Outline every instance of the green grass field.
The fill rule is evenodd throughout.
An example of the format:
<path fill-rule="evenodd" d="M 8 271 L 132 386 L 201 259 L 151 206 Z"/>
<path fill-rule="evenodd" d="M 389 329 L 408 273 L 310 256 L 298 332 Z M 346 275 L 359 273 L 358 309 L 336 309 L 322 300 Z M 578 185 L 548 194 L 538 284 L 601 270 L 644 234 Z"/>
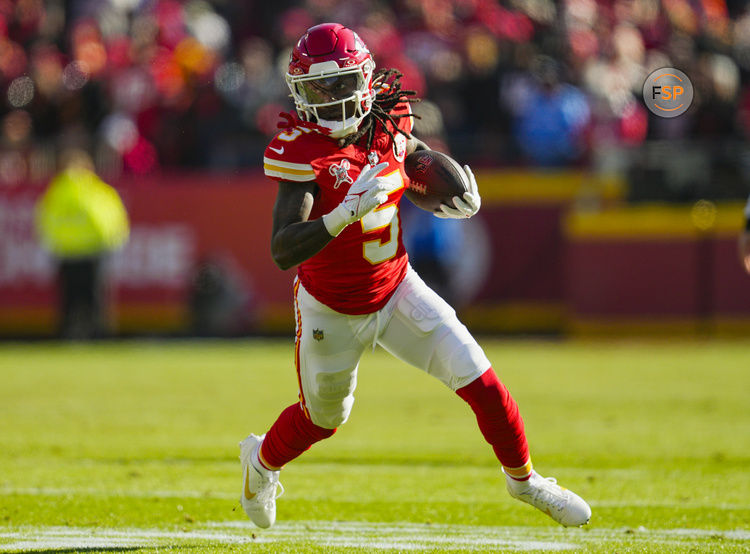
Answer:
<path fill-rule="evenodd" d="M 228 342 L 135 342 L 71 345 L 37 343 L 0 345 L 0 551 L 71 552 L 154 551 L 219 552 L 521 551 L 628 552 L 750 552 L 750 347 L 740 342 L 614 343 L 483 341 L 488 356 L 522 408 L 536 469 L 581 494 L 593 507 L 592 521 L 585 529 L 564 529 L 533 508 L 510 498 L 490 448 L 483 441 L 468 407 L 439 383 L 379 351 L 366 354 L 361 365 L 355 407 L 349 422 L 331 439 L 319 444 L 281 472 L 286 492 L 278 501 L 278 524 L 271 530 L 257 530 L 245 517 L 238 501 L 241 485 L 237 443 L 250 432 L 263 433 L 282 409 L 297 398 L 291 340 Z"/>

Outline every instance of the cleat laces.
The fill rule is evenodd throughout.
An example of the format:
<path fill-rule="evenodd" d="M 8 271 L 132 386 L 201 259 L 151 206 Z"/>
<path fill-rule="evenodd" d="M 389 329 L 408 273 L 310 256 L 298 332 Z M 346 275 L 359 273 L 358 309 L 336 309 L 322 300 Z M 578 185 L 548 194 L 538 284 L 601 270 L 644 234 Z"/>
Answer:
<path fill-rule="evenodd" d="M 550 506 L 559 511 L 562 511 L 565 507 L 567 503 L 567 497 L 563 494 L 557 494 L 556 491 L 550 489 L 546 483 L 543 486 L 534 488 L 533 499 L 535 503 L 541 503 Z M 548 477 L 543 479 L 553 486 L 557 486 L 557 480 L 553 477 Z"/>
<path fill-rule="evenodd" d="M 585 501 L 574 493 L 558 485 L 554 477 L 545 478 L 534 472 L 527 482 L 516 482 L 506 475 L 506 482 L 508 490 L 512 496 L 529 504 L 545 513 L 564 526 L 580 526 L 589 522 L 591 515 L 591 509 Z"/>
<path fill-rule="evenodd" d="M 274 477 L 263 478 L 264 483 L 256 495 L 257 502 L 268 508 L 272 508 L 276 499 L 283 495 L 285 489 L 278 479 L 278 475 L 272 476 Z"/>

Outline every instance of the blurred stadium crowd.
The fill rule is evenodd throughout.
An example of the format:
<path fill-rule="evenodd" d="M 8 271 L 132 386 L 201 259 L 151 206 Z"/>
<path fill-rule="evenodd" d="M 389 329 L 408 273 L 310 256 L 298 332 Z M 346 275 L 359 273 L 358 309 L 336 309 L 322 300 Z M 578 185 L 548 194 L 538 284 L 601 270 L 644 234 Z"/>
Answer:
<path fill-rule="evenodd" d="M 0 184 L 46 181 L 54 174 L 56 157 L 63 147 L 77 146 L 92 152 L 98 171 L 107 178 L 181 168 L 227 169 L 257 167 L 269 136 L 275 132 L 279 112 L 291 109 L 283 76 L 291 46 L 307 27 L 323 21 L 338 21 L 357 30 L 372 51 L 379 66 L 397 67 L 405 74 L 404 85 L 428 100 L 418 105 L 417 133 L 467 162 L 481 166 L 574 166 L 629 173 L 634 181 L 652 178 L 677 185 L 672 198 L 699 196 L 744 196 L 750 179 L 750 9 L 748 1 L 714 0 L 453 0 L 291 0 L 235 2 L 228 0 L 0 0 Z M 648 113 L 640 97 L 644 79 L 654 68 L 673 66 L 687 73 L 696 89 L 694 104 L 685 116 L 663 120 Z"/>

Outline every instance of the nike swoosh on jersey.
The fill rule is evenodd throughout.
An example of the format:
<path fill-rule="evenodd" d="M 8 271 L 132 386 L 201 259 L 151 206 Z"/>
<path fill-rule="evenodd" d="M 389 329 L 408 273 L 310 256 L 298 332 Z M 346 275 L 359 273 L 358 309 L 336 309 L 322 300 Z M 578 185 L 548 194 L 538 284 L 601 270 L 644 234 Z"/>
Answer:
<path fill-rule="evenodd" d="M 250 477 L 249 470 L 249 465 L 246 470 L 245 480 L 244 485 L 244 495 L 247 500 L 251 500 L 255 498 L 256 494 L 251 492 L 249 489 L 249 481 Z"/>
<path fill-rule="evenodd" d="M 281 155 L 284 153 L 284 148 L 283 146 L 279 149 L 269 146 L 269 149 L 278 154 Z"/>

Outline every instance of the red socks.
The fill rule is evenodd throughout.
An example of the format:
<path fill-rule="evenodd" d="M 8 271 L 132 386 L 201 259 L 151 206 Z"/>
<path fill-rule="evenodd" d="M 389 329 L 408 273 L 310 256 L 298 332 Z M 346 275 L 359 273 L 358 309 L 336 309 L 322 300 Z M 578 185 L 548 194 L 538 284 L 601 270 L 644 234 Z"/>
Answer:
<path fill-rule="evenodd" d="M 459 396 L 470 405 L 476 416 L 479 427 L 485 439 L 492 447 L 496 456 L 503 466 L 506 473 L 515 479 L 522 480 L 528 478 L 531 472 L 531 466 L 523 422 L 516 403 L 504 385 L 500 382 L 491 366 L 481 377 L 456 391 Z"/>
<path fill-rule="evenodd" d="M 504 385 L 500 382 L 493 369 L 489 368 L 481 377 L 455 392 L 474 410 L 481 433 L 492 447 L 506 474 L 518 480 L 525 480 L 532 473 L 524 427 L 517 405 Z M 270 470 L 277 470 L 306 451 L 315 443 L 333 435 L 337 429 L 328 429 L 315 425 L 307 416 L 299 403 L 295 403 L 284 410 L 268 432 L 261 446 L 259 458 L 261 463 Z"/>
<path fill-rule="evenodd" d="M 281 468 L 287 463 L 300 455 L 311 447 L 314 443 L 329 437 L 335 433 L 336 429 L 327 429 L 316 425 L 307 417 L 299 403 L 295 403 L 284 410 L 268 432 L 262 443 L 259 455 L 259 460 L 267 469 L 274 470 Z"/>

